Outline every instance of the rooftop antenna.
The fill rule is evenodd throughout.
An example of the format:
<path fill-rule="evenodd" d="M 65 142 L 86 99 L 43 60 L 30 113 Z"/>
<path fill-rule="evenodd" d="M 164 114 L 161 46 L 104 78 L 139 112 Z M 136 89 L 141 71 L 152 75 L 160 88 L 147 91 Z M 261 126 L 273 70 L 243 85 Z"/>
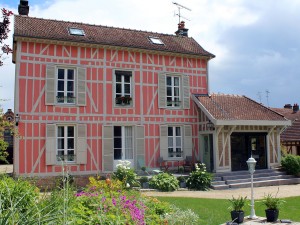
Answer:
<path fill-rule="evenodd" d="M 181 22 L 181 18 L 185 19 L 186 20 L 190 21 L 190 19 L 186 18 L 181 15 L 181 9 L 185 9 L 191 11 L 191 9 L 189 9 L 189 8 L 175 2 L 171 2 L 174 4 L 178 7 L 178 13 L 176 14 L 175 15 L 179 17 L 179 24 Z"/>
<path fill-rule="evenodd" d="M 267 104 L 268 108 L 269 106 L 269 94 L 270 92 L 268 90 L 264 91 L 266 92 Z"/>
<path fill-rule="evenodd" d="M 259 102 L 262 103 L 262 98 L 260 90 L 257 94 L 258 98 L 259 98 Z"/>

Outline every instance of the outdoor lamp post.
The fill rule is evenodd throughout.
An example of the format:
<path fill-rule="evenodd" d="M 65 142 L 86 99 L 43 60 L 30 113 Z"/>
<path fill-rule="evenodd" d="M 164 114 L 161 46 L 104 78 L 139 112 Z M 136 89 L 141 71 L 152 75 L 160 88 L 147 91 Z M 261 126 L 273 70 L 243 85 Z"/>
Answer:
<path fill-rule="evenodd" d="M 251 157 L 248 159 L 247 163 L 249 172 L 251 175 L 251 212 L 249 218 L 251 219 L 255 219 L 258 217 L 255 214 L 254 204 L 254 200 L 253 185 L 253 175 L 255 171 L 256 160 L 252 157 L 252 154 Z"/>

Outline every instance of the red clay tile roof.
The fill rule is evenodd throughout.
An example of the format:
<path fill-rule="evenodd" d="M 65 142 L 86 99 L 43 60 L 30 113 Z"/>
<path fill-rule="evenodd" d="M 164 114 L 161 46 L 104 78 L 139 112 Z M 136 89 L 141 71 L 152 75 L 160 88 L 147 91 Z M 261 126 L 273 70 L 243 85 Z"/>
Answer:
<path fill-rule="evenodd" d="M 291 120 L 292 120 L 292 126 L 289 127 L 280 135 L 281 141 L 287 142 L 292 141 L 300 141 L 300 111 L 294 112 L 293 113 L 293 109 L 281 108 L 273 108 L 273 110 L 283 115 L 287 118 Z"/>
<path fill-rule="evenodd" d="M 195 95 L 199 101 L 213 117 L 217 120 L 253 120 L 276 121 L 287 121 L 283 116 L 260 104 L 251 99 L 244 96 L 235 95 L 215 94 L 210 95 Z"/>
<path fill-rule="evenodd" d="M 42 39 L 77 42 L 115 46 L 128 47 L 133 48 L 171 52 L 204 56 L 211 58 L 215 56 L 202 48 L 193 38 L 159 33 L 135 30 L 110 27 L 72 22 L 61 21 L 22 16 L 15 15 L 14 32 L 14 37 L 26 37 Z M 83 29 L 86 34 L 83 36 L 75 36 L 69 34 L 68 28 L 76 28 Z M 150 36 L 154 37 L 158 37 L 163 41 L 164 45 L 152 44 L 149 39 Z"/>

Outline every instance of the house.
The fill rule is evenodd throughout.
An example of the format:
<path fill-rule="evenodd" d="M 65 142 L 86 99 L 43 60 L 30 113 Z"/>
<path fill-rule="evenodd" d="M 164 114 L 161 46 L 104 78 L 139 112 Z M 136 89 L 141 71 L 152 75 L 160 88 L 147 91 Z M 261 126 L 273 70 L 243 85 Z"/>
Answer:
<path fill-rule="evenodd" d="M 219 104 L 217 100 L 224 98 L 209 94 L 208 81 L 208 62 L 215 56 L 202 48 L 193 38 L 189 37 L 184 22 L 180 23 L 175 35 L 70 22 L 29 17 L 27 6 L 22 7 L 21 0 L 19 14 L 15 16 L 14 29 L 14 51 L 13 60 L 16 65 L 15 100 L 15 111 L 19 116 L 18 130 L 22 138 L 15 140 L 14 174 L 24 176 L 54 176 L 62 174 L 62 165 L 67 165 L 72 175 L 86 175 L 113 172 L 119 160 L 130 160 L 132 168 L 138 168 L 139 159 L 144 160 L 147 167 L 158 167 L 158 158 L 162 157 L 171 168 L 182 164 L 186 156 L 192 156 L 195 161 L 203 161 L 210 164 L 211 171 L 229 171 L 237 169 L 245 169 L 241 166 L 232 168 L 231 157 L 239 157 L 239 151 L 246 139 L 251 141 L 253 152 L 258 147 L 264 147 L 262 167 L 277 166 L 280 159 L 279 150 L 279 134 L 290 122 L 280 115 L 245 97 L 236 98 L 246 103 L 243 111 L 238 111 L 239 102 L 222 100 Z M 251 106 L 255 108 L 259 116 L 248 117 L 251 112 Z"/>
<path fill-rule="evenodd" d="M 294 103 L 293 107 L 291 104 L 287 104 L 282 108 L 273 108 L 273 110 L 281 114 L 287 118 L 292 121 L 292 125 L 283 131 L 282 135 L 280 136 L 281 140 L 281 144 L 286 148 L 288 154 L 300 155 L 300 116 L 299 105 Z"/>

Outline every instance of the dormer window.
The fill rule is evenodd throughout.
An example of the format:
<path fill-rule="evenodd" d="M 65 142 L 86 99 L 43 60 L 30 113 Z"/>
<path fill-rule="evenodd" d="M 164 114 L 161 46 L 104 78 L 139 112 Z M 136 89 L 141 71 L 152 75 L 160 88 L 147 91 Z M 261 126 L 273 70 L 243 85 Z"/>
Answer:
<path fill-rule="evenodd" d="M 158 37 L 149 37 L 149 41 L 150 40 L 152 44 L 163 45 L 164 45 L 163 41 Z"/>
<path fill-rule="evenodd" d="M 85 35 L 84 30 L 79 28 L 67 28 L 69 29 L 69 33 L 70 35 L 83 36 Z"/>

